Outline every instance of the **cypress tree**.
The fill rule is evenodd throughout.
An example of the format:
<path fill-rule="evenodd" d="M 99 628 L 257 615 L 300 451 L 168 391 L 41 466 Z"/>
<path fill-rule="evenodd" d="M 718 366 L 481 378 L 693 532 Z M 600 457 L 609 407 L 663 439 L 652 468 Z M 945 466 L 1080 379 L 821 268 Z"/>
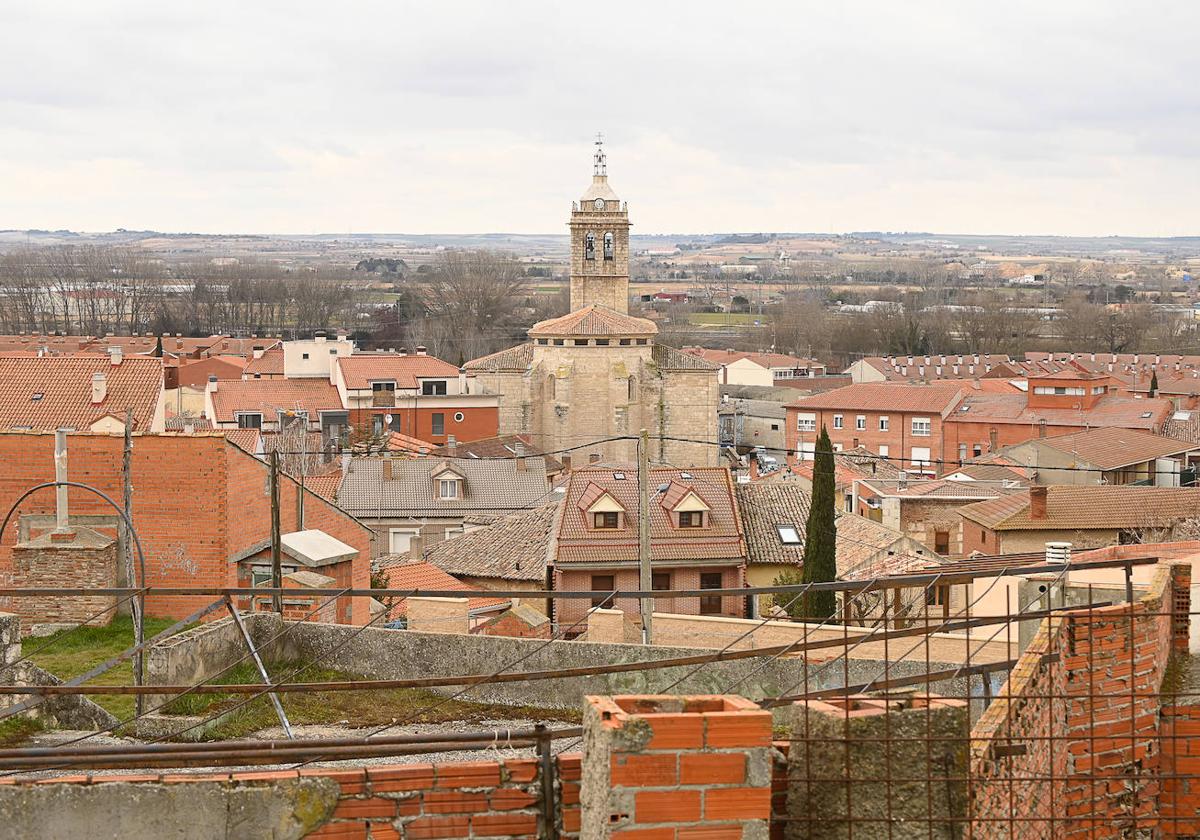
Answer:
<path fill-rule="evenodd" d="M 1159 387 L 1156 370 L 1152 372 L 1152 377 L 1149 388 L 1149 397 L 1152 398 L 1156 397 L 1157 391 Z"/>
<path fill-rule="evenodd" d="M 803 573 L 804 583 L 833 581 L 837 577 L 835 531 L 835 491 L 834 460 L 831 443 L 826 428 L 822 426 L 814 457 L 811 500 L 806 528 Z M 836 595 L 833 591 L 808 592 L 804 597 L 804 611 L 807 618 L 821 621 L 834 616 L 836 612 Z"/>

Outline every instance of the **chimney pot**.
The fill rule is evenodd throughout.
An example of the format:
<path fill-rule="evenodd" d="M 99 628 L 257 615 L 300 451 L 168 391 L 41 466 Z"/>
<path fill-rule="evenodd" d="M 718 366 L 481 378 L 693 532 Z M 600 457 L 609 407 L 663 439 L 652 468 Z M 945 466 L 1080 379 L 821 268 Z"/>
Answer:
<path fill-rule="evenodd" d="M 452 453 L 456 450 L 457 443 L 456 436 L 452 435 L 447 436 L 446 448 Z"/>
<path fill-rule="evenodd" d="M 110 363 L 114 366 L 119 366 L 123 360 L 123 349 L 119 346 L 109 348 Z"/>
<path fill-rule="evenodd" d="M 92 378 L 92 404 L 98 404 L 103 403 L 107 395 L 107 380 L 106 375 L 102 372 L 95 372 Z"/>
<path fill-rule="evenodd" d="M 1047 518 L 1047 486 L 1030 486 L 1029 492 L 1030 504 L 1030 511 L 1029 515 L 1031 520 L 1043 520 Z"/>

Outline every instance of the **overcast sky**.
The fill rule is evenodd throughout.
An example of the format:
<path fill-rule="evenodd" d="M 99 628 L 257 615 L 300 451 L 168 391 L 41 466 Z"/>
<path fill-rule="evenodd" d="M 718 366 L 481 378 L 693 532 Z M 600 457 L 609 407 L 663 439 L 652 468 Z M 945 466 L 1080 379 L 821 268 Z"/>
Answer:
<path fill-rule="evenodd" d="M 593 135 L 604 131 L 612 186 L 629 204 L 635 232 L 926 230 L 939 232 L 1170 235 L 1200 234 L 1196 205 L 1200 194 L 1200 4 L 1056 0 L 985 2 L 563 2 L 215 2 L 5 0 L 0 6 L 0 228 L 143 229 L 207 232 L 564 232 L 570 204 L 590 182 Z"/>

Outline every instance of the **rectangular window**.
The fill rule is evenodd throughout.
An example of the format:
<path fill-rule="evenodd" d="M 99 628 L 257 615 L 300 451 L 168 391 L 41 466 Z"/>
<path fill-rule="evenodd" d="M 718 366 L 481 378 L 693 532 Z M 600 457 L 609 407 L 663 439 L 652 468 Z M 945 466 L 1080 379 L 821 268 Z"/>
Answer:
<path fill-rule="evenodd" d="M 885 458 L 889 456 L 890 450 L 889 445 L 880 445 L 878 448 L 879 452 L 878 453 L 881 457 Z"/>
<path fill-rule="evenodd" d="M 445 417 L 444 413 L 431 413 L 431 420 L 432 428 L 431 433 L 436 436 L 440 436 L 445 434 Z"/>
<path fill-rule="evenodd" d="M 595 529 L 608 530 L 619 528 L 619 514 L 616 512 L 595 512 L 593 521 Z"/>
<path fill-rule="evenodd" d="M 591 589 L 595 592 L 599 592 L 610 593 L 615 590 L 615 575 L 591 575 Z M 598 607 L 613 608 L 615 599 L 610 595 L 597 595 L 592 598 L 592 608 Z"/>
<path fill-rule="evenodd" d="M 913 467 L 923 470 L 930 466 L 931 453 L 929 447 L 913 447 L 911 451 L 911 458 Z"/>
<path fill-rule="evenodd" d="M 443 380 L 436 380 L 432 381 L 422 381 L 422 395 L 426 396 L 443 395 L 447 395 L 447 382 Z"/>
<path fill-rule="evenodd" d="M 372 394 L 372 405 L 378 407 L 391 407 L 395 406 L 395 393 L 396 385 L 394 381 L 389 381 L 385 382 L 371 382 Z"/>
<path fill-rule="evenodd" d="M 885 432 L 889 430 L 889 417 L 885 415 L 879 417 L 879 431 L 885 431 Z"/>
<path fill-rule="evenodd" d="M 700 615 L 719 615 L 722 611 L 722 598 L 718 595 L 700 597 L 699 611 Z M 700 589 L 722 589 L 722 573 L 701 573 L 700 578 Z"/>
<path fill-rule="evenodd" d="M 935 545 L 935 552 L 941 555 L 945 555 L 949 553 L 950 541 L 950 535 L 948 531 L 935 531 L 934 539 Z"/>
<path fill-rule="evenodd" d="M 698 528 L 703 526 L 703 512 L 699 511 L 685 511 L 679 513 L 679 526 L 682 528 Z"/>
<path fill-rule="evenodd" d="M 261 429 L 262 425 L 262 413 L 240 413 L 236 415 L 238 428 L 247 429 Z"/>
<path fill-rule="evenodd" d="M 389 544 L 390 552 L 396 554 L 404 554 L 408 552 L 412 537 L 416 536 L 420 532 L 416 529 L 390 529 L 389 534 Z"/>
<path fill-rule="evenodd" d="M 911 432 L 913 436 L 931 436 L 931 419 L 927 417 L 923 418 L 919 417 L 914 417 L 911 421 Z"/>
<path fill-rule="evenodd" d="M 801 540 L 797 527 L 790 524 L 776 526 L 781 542 L 786 545 L 801 545 Z"/>
<path fill-rule="evenodd" d="M 855 428 L 860 431 L 865 430 L 866 426 L 866 417 L 863 415 L 857 415 L 855 423 Z"/>
<path fill-rule="evenodd" d="M 443 479 L 439 481 L 439 498 L 446 500 L 458 499 L 458 481 L 453 479 Z"/>
<path fill-rule="evenodd" d="M 958 458 L 960 462 L 965 460 L 967 457 L 967 444 L 961 442 L 958 447 Z"/>
<path fill-rule="evenodd" d="M 833 429 L 842 429 L 844 425 L 843 419 L 843 415 L 839 414 L 835 414 L 833 418 Z"/>
<path fill-rule="evenodd" d="M 797 451 L 797 458 L 804 461 L 810 461 L 814 460 L 815 446 L 815 442 L 801 442 Z"/>
<path fill-rule="evenodd" d="M 445 529 L 445 539 L 448 540 L 455 538 L 465 533 L 465 529 L 461 526 L 450 526 Z"/>
<path fill-rule="evenodd" d="M 815 414 L 799 414 L 797 417 L 797 427 L 799 431 L 816 431 L 816 419 Z"/>
<path fill-rule="evenodd" d="M 671 577 L 670 573 L 652 573 L 652 589 L 656 591 L 666 591 L 671 589 Z"/>
<path fill-rule="evenodd" d="M 973 456 L 977 457 L 981 456 L 983 452 L 983 448 L 981 444 L 975 444 L 973 447 Z"/>

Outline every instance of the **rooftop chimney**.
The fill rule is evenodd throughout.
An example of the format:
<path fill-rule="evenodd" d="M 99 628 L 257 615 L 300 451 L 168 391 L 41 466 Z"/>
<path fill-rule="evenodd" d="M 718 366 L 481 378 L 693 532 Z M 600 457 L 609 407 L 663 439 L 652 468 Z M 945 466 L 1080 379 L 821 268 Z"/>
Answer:
<path fill-rule="evenodd" d="M 123 350 L 119 345 L 108 349 L 111 365 L 116 366 L 122 365 L 123 357 Z"/>
<path fill-rule="evenodd" d="M 416 347 L 416 356 L 423 356 L 427 355 L 427 348 L 421 344 Z"/>
<path fill-rule="evenodd" d="M 525 448 L 523 442 L 518 440 L 515 444 L 514 448 L 516 456 L 516 470 L 523 472 L 528 469 L 525 457 Z"/>
<path fill-rule="evenodd" d="M 391 457 L 385 457 L 382 461 L 382 477 L 384 481 L 393 480 L 393 465 Z"/>
<path fill-rule="evenodd" d="M 1047 518 L 1047 486 L 1030 486 L 1029 493 L 1030 502 L 1029 515 L 1031 520 L 1043 520 Z"/>
<path fill-rule="evenodd" d="M 1045 542 L 1045 560 L 1047 564 L 1065 564 L 1070 562 L 1072 542 Z"/>
<path fill-rule="evenodd" d="M 210 374 L 208 377 L 208 383 L 205 389 L 210 393 L 215 393 L 218 389 L 218 377 L 214 374 Z"/>
<path fill-rule="evenodd" d="M 447 438 L 446 447 L 452 454 L 455 452 L 457 444 L 456 435 L 449 435 Z"/>
<path fill-rule="evenodd" d="M 410 537 L 409 548 L 409 559 L 415 561 L 423 560 L 423 537 L 419 534 L 415 534 Z"/>
<path fill-rule="evenodd" d="M 95 372 L 92 377 L 92 405 L 103 403 L 107 395 L 107 381 L 106 374 L 102 372 Z"/>
<path fill-rule="evenodd" d="M 1045 418 L 1041 418 L 1039 421 L 1039 438 L 1045 438 L 1047 435 L 1047 423 Z"/>

